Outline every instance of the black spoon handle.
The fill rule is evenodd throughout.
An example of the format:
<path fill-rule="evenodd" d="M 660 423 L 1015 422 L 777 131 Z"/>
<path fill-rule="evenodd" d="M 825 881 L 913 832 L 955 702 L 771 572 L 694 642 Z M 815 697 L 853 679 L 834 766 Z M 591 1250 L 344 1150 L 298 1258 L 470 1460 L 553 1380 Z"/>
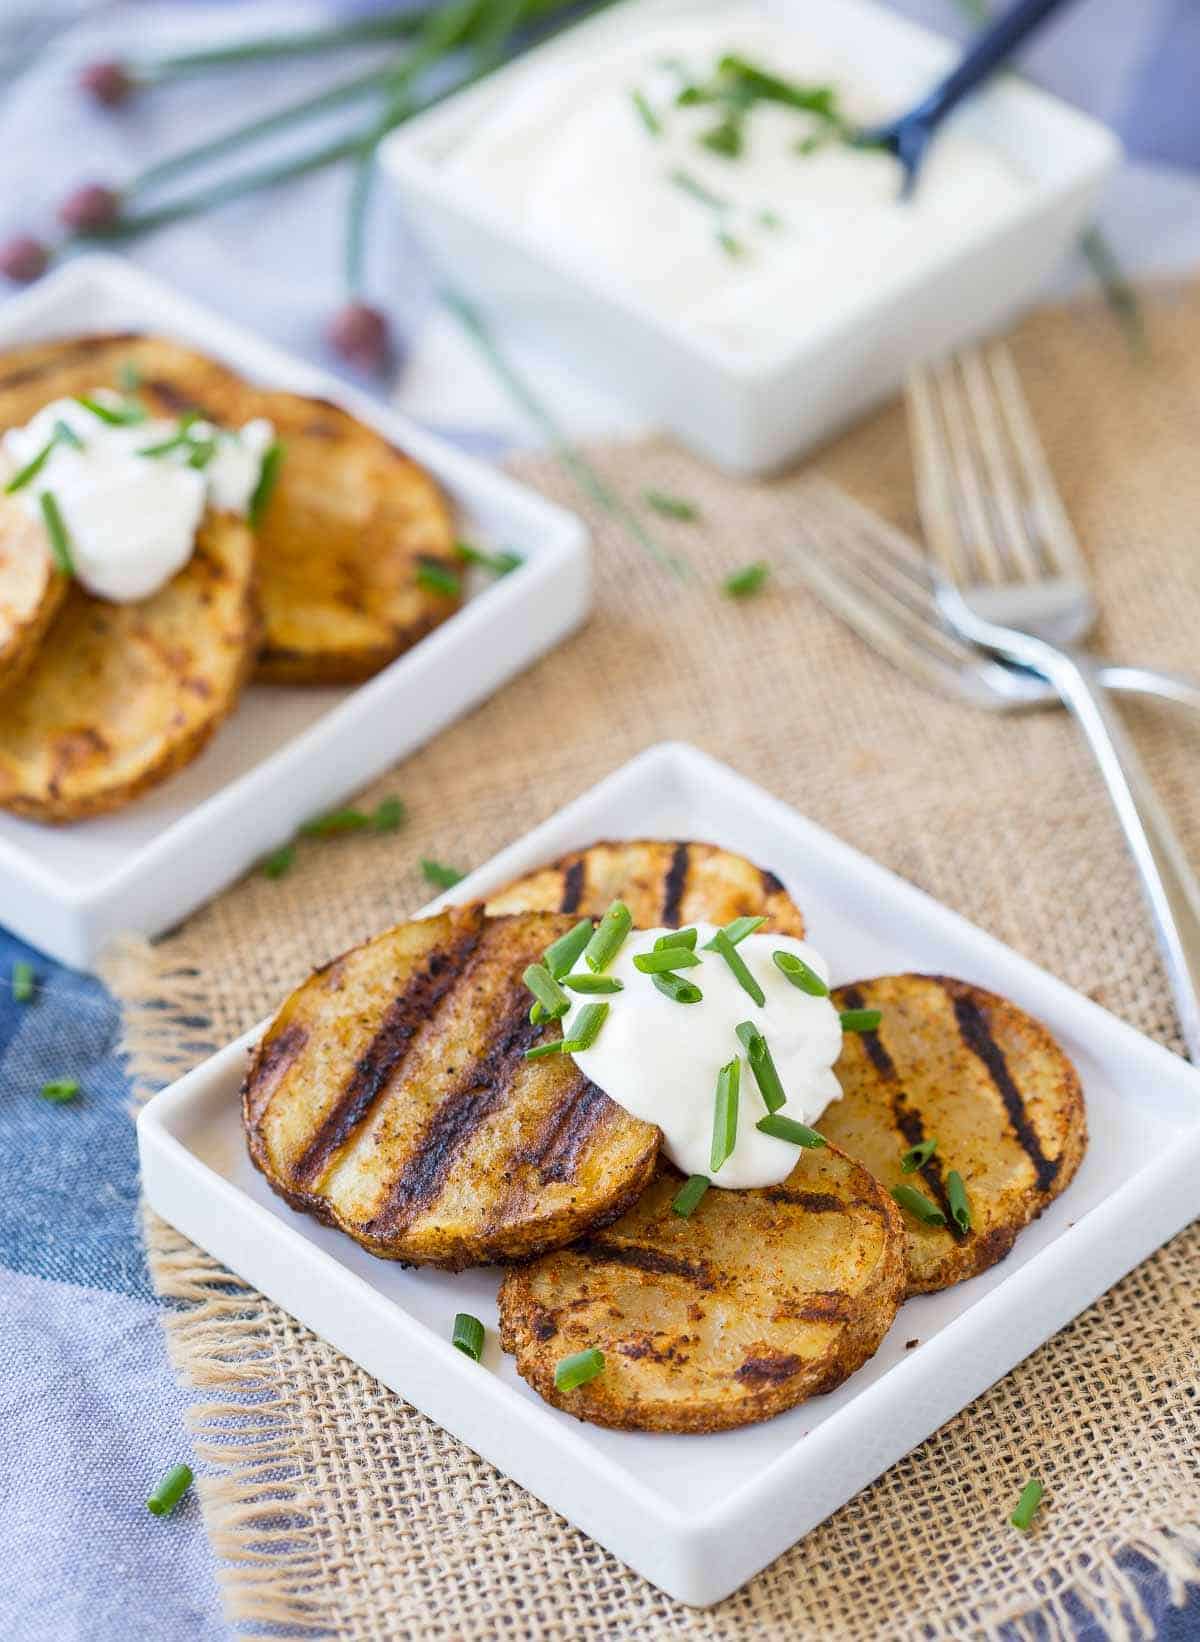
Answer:
<path fill-rule="evenodd" d="M 1045 18 L 1071 0 L 1019 0 L 979 35 L 956 68 L 926 97 L 912 115 L 930 131 L 973 89 L 992 74 L 1015 49 Z"/>

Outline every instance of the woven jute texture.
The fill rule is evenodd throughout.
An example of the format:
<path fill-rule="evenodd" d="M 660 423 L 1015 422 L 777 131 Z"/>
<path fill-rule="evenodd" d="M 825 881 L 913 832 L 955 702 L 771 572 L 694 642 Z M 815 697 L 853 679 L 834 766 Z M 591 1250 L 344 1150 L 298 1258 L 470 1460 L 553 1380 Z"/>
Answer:
<path fill-rule="evenodd" d="M 1190 1229 L 740 1592 L 704 1613 L 672 1602 L 151 1216 L 147 1238 L 179 1372 L 193 1388 L 204 1506 L 235 1622 L 254 1634 L 285 1624 L 354 1641 L 522 1638 L 938 1638 L 1070 1635 L 1086 1612 L 1116 1639 L 1149 1631 L 1128 1568 L 1148 1561 L 1169 1576 L 1176 1601 L 1200 1575 L 1200 1234 Z M 128 1048 L 143 1090 L 159 1085 L 262 1015 L 317 963 L 424 902 L 419 857 L 477 864 L 648 743 L 674 736 L 699 744 L 1163 1042 L 1178 1048 L 1170 1004 L 1135 880 L 1090 758 L 1063 712 L 997 719 L 909 684 L 819 607 L 789 571 L 804 507 L 803 474 L 758 486 L 724 479 L 662 439 L 591 452 L 604 474 L 630 497 L 650 486 L 695 500 L 703 520 L 655 527 L 699 572 L 690 585 L 674 581 L 596 513 L 597 609 L 586 629 L 376 786 L 367 798 L 401 793 L 412 818 L 399 834 L 304 843 L 289 877 L 249 877 L 153 948 L 127 942 L 107 970 L 126 1007 Z M 1101 306 L 1041 311 L 1015 334 L 1017 359 L 1069 509 L 1094 566 L 1105 613 L 1100 641 L 1111 654 L 1194 669 L 1200 625 L 1200 290 L 1166 288 L 1147 297 L 1151 358 L 1137 361 Z M 916 529 L 904 415 L 889 407 L 810 463 L 907 531 Z M 1200 856 L 1200 724 L 1163 705 L 1128 711 L 1140 749 L 1192 851 Z M 728 570 L 760 557 L 778 568 L 766 592 L 737 605 L 716 590 Z M 1029 1536 L 1006 1526 L 1016 1493 L 1032 1472 L 1045 1480 L 1047 1503 Z M 522 476 L 570 507 L 580 498 L 552 459 L 521 461 Z"/>

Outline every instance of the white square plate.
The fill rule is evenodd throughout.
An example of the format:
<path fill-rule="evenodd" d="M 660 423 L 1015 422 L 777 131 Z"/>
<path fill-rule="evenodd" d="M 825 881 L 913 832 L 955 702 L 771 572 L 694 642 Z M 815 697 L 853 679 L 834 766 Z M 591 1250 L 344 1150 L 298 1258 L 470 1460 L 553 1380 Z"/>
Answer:
<path fill-rule="evenodd" d="M 332 400 L 412 455 L 437 478 L 452 504 L 462 535 L 481 544 L 519 550 L 526 563 L 502 579 L 468 578 L 474 593 L 454 616 L 365 684 L 333 687 L 252 686 L 201 756 L 180 774 L 115 814 L 58 829 L 0 814 L 0 922 L 62 962 L 86 968 L 112 934 L 131 930 L 153 935 L 171 926 L 289 837 L 301 822 L 331 807 L 427 740 L 579 625 L 590 605 L 590 563 L 586 532 L 580 520 L 435 438 L 376 401 L 278 349 L 112 257 L 91 255 L 0 307 L 0 348 L 96 330 L 157 330 L 208 352 L 257 383 Z"/>
<path fill-rule="evenodd" d="M 730 1593 L 978 1395 L 1200 1211 L 1200 1072 L 729 770 L 688 746 L 666 744 L 650 749 L 467 878 L 445 901 L 475 899 L 563 851 L 603 838 L 651 835 L 712 840 L 777 871 L 803 908 L 814 942 L 830 958 L 837 981 L 911 969 L 952 973 L 1005 994 L 1049 1024 L 1079 1066 L 1088 1105 L 1092 1141 L 1077 1178 L 998 1267 L 950 1291 L 906 1302 L 876 1357 L 836 1391 L 759 1426 L 707 1436 L 624 1433 L 582 1424 L 543 1403 L 521 1380 L 495 1341 L 497 1273 L 404 1270 L 370 1256 L 344 1236 L 288 1209 L 248 1162 L 236 1097 L 256 1028 L 161 1094 L 144 1109 L 138 1125 L 144 1184 L 149 1203 L 177 1228 L 675 1598 L 706 1606 Z M 449 1344 L 457 1310 L 475 1312 L 490 1331 L 484 1364 L 478 1367 Z"/>

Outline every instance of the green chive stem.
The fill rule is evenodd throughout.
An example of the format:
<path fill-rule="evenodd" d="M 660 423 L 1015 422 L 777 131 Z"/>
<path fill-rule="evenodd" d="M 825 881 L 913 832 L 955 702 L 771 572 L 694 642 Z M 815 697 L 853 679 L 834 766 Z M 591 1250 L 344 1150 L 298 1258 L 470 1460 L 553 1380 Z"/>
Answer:
<path fill-rule="evenodd" d="M 1033 1518 L 1040 1507 L 1044 1493 L 1043 1484 L 1034 1477 L 1024 1487 L 1010 1519 L 1011 1525 L 1023 1532 L 1027 1532 L 1032 1524 Z"/>
<path fill-rule="evenodd" d="M 261 864 L 261 872 L 269 879 L 276 880 L 286 875 L 294 865 L 297 853 L 295 845 L 289 842 L 279 847 L 264 858 Z"/>
<path fill-rule="evenodd" d="M 557 1019 L 565 1015 L 570 1008 L 570 999 L 544 964 L 530 964 L 523 972 L 524 985 L 532 992 L 548 1018 Z"/>
<path fill-rule="evenodd" d="M 562 1358 L 555 1368 L 555 1388 L 560 1391 L 570 1391 L 588 1383 L 603 1371 L 605 1364 L 604 1353 L 597 1348 L 589 1348 Z"/>
<path fill-rule="evenodd" d="M 533 1047 L 524 1051 L 524 1059 L 529 1060 L 536 1060 L 563 1053 L 564 1045 L 562 1039 L 556 1039 Z"/>
<path fill-rule="evenodd" d="M 194 1473 L 186 1464 L 180 1463 L 173 1466 L 164 1474 L 146 1501 L 147 1508 L 153 1514 L 160 1517 L 169 1515 L 192 1484 Z"/>
<path fill-rule="evenodd" d="M 477 565 L 489 571 L 498 577 L 506 575 L 519 568 L 524 562 L 523 556 L 511 551 L 502 551 L 495 553 L 489 553 L 475 547 L 471 544 L 460 540 L 455 545 L 455 550 L 459 558 L 465 563 Z"/>
<path fill-rule="evenodd" d="M 582 954 L 585 964 L 595 973 L 603 972 L 616 956 L 632 928 L 632 917 L 627 906 L 621 900 L 613 900 L 589 940 Z"/>
<path fill-rule="evenodd" d="M 777 1112 L 770 1112 L 767 1116 L 757 1120 L 756 1127 L 759 1131 L 807 1149 L 818 1149 L 827 1145 L 825 1138 L 817 1131 L 795 1120 L 781 1115 Z"/>
<path fill-rule="evenodd" d="M 786 1094 L 766 1041 L 753 1022 L 745 1021 L 736 1026 L 736 1035 L 745 1047 L 751 1071 L 769 1113 L 778 1112 L 786 1103 Z"/>
<path fill-rule="evenodd" d="M 695 949 L 698 937 L 698 930 L 692 927 L 670 931 L 657 939 L 653 950 L 659 951 L 674 947 L 681 947 L 691 950 Z"/>
<path fill-rule="evenodd" d="M 685 1219 L 691 1216 L 708 1190 L 711 1183 L 708 1177 L 701 1175 L 693 1175 L 688 1179 L 672 1201 L 671 1206 L 673 1212 Z"/>
<path fill-rule="evenodd" d="M 727 596 L 737 599 L 748 597 L 758 593 L 770 576 L 771 565 L 758 561 L 735 571 L 728 576 L 723 583 L 723 590 Z"/>
<path fill-rule="evenodd" d="M 701 515 L 699 507 L 690 501 L 656 489 L 648 489 L 643 492 L 642 499 L 646 506 L 663 516 L 682 522 L 693 522 L 699 519 Z"/>
<path fill-rule="evenodd" d="M 477 1363 L 481 1361 L 485 1340 L 485 1331 L 483 1323 L 471 1314 L 459 1312 L 454 1319 L 452 1337 L 452 1344 L 461 1352 Z"/>
<path fill-rule="evenodd" d="M 643 92 L 638 88 L 632 88 L 630 92 L 631 102 L 645 129 L 653 137 L 661 137 L 663 130 L 662 123 Z"/>
<path fill-rule="evenodd" d="M 573 1022 L 571 1038 L 563 1040 L 563 1052 L 572 1053 L 585 1051 L 593 1045 L 610 1011 L 610 1004 L 603 1002 L 585 1004 Z"/>
<path fill-rule="evenodd" d="M 664 948 L 656 948 L 650 952 L 634 955 L 634 966 L 640 973 L 651 974 L 669 973 L 682 969 L 698 966 L 702 961 L 699 956 L 685 945 L 677 944 Z"/>
<path fill-rule="evenodd" d="M 394 796 L 388 796 L 381 801 L 372 815 L 371 820 L 372 829 L 378 833 L 394 831 L 403 826 L 407 818 L 406 806 L 401 798 Z"/>
<path fill-rule="evenodd" d="M 570 991 L 580 994 L 603 995 L 620 993 L 624 988 L 624 983 L 618 978 L 605 975 L 595 975 L 588 972 L 578 972 L 561 977 L 561 984 Z"/>
<path fill-rule="evenodd" d="M 274 440 L 264 453 L 257 482 L 249 502 L 247 517 L 252 528 L 257 528 L 276 488 L 286 449 L 282 442 Z"/>
<path fill-rule="evenodd" d="M 861 1033 L 872 1032 L 878 1029 L 882 1019 L 882 1011 L 875 1009 L 852 1009 L 839 1012 L 842 1031 Z"/>
<path fill-rule="evenodd" d="M 589 918 L 583 918 L 571 930 L 548 946 L 543 956 L 543 962 L 555 980 L 561 980 L 572 968 L 587 946 L 593 931 L 593 921 Z"/>
<path fill-rule="evenodd" d="M 36 975 L 32 964 L 25 960 L 17 960 L 12 967 L 11 978 L 12 996 L 17 1003 L 28 1003 L 34 999 L 36 987 Z"/>
<path fill-rule="evenodd" d="M 900 1164 L 903 1173 L 912 1173 L 921 1168 L 931 1159 L 937 1148 L 937 1137 L 929 1137 L 910 1147 L 901 1155 Z"/>
<path fill-rule="evenodd" d="M 458 597 L 461 593 L 461 581 L 457 573 L 442 563 L 432 558 L 422 557 L 418 562 L 416 577 L 417 584 L 436 593 L 449 597 Z"/>
<path fill-rule="evenodd" d="M 9 479 L 4 488 L 5 494 L 14 494 L 27 486 L 40 473 L 59 443 L 57 431 L 47 441 L 39 452 L 22 468 Z"/>
<path fill-rule="evenodd" d="M 946 1195 L 952 1216 L 959 1231 L 965 1234 L 971 1229 L 972 1217 L 971 1207 L 964 1180 L 958 1171 L 950 1170 L 947 1174 L 945 1183 Z"/>
<path fill-rule="evenodd" d="M 761 1008 L 765 1004 L 765 995 L 757 979 L 753 976 L 733 943 L 724 930 L 719 930 L 708 944 L 723 958 L 741 987 Z"/>
<path fill-rule="evenodd" d="M 687 1005 L 699 1003 L 703 999 L 703 994 L 699 986 L 674 973 L 652 975 L 652 980 L 655 987 L 674 1002 Z"/>
<path fill-rule="evenodd" d="M 40 1097 L 52 1103 L 66 1103 L 74 1100 L 79 1093 L 81 1086 L 78 1080 L 72 1079 L 59 1079 L 46 1082 L 40 1087 Z"/>
<path fill-rule="evenodd" d="M 946 1226 L 945 1214 L 923 1194 L 911 1186 L 901 1184 L 891 1187 L 891 1195 L 896 1203 L 923 1224 L 931 1226 Z"/>
<path fill-rule="evenodd" d="M 345 808 L 322 815 L 302 824 L 299 830 L 300 836 L 308 838 L 322 838 L 369 829 L 372 824 L 372 817 L 359 809 Z"/>
<path fill-rule="evenodd" d="M 829 987 L 813 969 L 803 960 L 791 953 L 781 949 L 773 952 L 772 959 L 778 969 L 795 987 L 811 996 L 824 997 L 829 996 Z"/>
<path fill-rule="evenodd" d="M 40 507 L 47 532 L 52 555 L 57 568 L 63 575 L 74 576 L 74 566 L 70 538 L 57 501 L 52 491 L 46 490 L 40 493 Z"/>
<path fill-rule="evenodd" d="M 421 858 L 419 864 L 421 872 L 427 883 L 436 888 L 444 890 L 455 887 L 465 877 L 464 873 L 453 867 L 429 858 Z"/>
<path fill-rule="evenodd" d="M 737 946 L 748 936 L 756 932 L 766 921 L 765 914 L 756 916 L 741 916 L 726 924 L 720 932 L 732 945 Z M 715 935 L 710 941 L 705 944 L 706 949 L 717 950 L 717 939 Z"/>
<path fill-rule="evenodd" d="M 740 1061 L 736 1056 L 721 1068 L 717 1081 L 710 1160 L 711 1173 L 715 1175 L 732 1154 L 736 1144 L 739 1100 Z"/>

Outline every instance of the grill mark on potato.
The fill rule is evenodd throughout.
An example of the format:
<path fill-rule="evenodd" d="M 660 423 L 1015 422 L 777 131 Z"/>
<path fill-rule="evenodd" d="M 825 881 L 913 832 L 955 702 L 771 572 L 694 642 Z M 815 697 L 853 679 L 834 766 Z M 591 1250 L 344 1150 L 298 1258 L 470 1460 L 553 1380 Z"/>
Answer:
<path fill-rule="evenodd" d="M 161 401 L 163 408 L 178 416 L 190 411 L 204 412 L 204 408 L 191 396 L 181 391 L 176 384 L 166 378 L 155 378 L 143 383 L 144 391 Z M 221 421 L 219 417 L 209 415 L 206 419 L 216 422 Z"/>
<path fill-rule="evenodd" d="M 794 1320 L 817 1322 L 846 1322 L 853 1313 L 847 1295 L 839 1290 L 814 1292 L 804 1296 L 797 1304 L 786 1304 L 781 1308 L 781 1313 Z"/>
<path fill-rule="evenodd" d="M 564 873 L 562 893 L 560 903 L 560 911 L 564 913 L 574 913 L 578 908 L 583 895 L 585 868 L 585 860 L 581 857 L 570 864 Z"/>
<path fill-rule="evenodd" d="M 760 869 L 760 875 L 764 891 L 767 895 L 782 894 L 786 893 L 786 888 L 782 880 L 773 872 L 767 869 Z"/>
<path fill-rule="evenodd" d="M 426 965 L 390 1003 L 372 1041 L 358 1061 L 342 1093 L 292 1170 L 294 1180 L 311 1183 L 354 1131 L 405 1058 L 417 1029 L 458 981 L 480 940 L 479 932 L 470 931 L 448 951 L 435 951 Z"/>
<path fill-rule="evenodd" d="M 1052 1185 L 1059 1172 L 1060 1160 L 1047 1158 L 1027 1113 L 1023 1098 L 1009 1070 L 1004 1052 L 991 1034 L 985 1015 L 973 998 L 958 993 L 943 982 L 943 986 L 952 1001 L 960 1036 L 964 1044 L 983 1064 L 1002 1099 L 1008 1118 L 1018 1142 L 1034 1167 L 1038 1189 L 1044 1192 Z"/>
<path fill-rule="evenodd" d="M 747 1356 L 732 1376 L 741 1383 L 749 1385 L 778 1384 L 794 1376 L 803 1365 L 803 1359 L 796 1354 L 774 1353 L 769 1355 Z"/>
<path fill-rule="evenodd" d="M 832 1194 L 810 1191 L 792 1190 L 782 1186 L 778 1186 L 765 1189 L 764 1195 L 769 1201 L 798 1207 L 814 1213 L 841 1212 L 847 1207 L 845 1201 Z"/>
<path fill-rule="evenodd" d="M 309 1040 L 308 1028 L 299 1022 L 293 1022 L 262 1048 L 253 1070 L 253 1081 L 248 1077 L 243 1088 L 252 1121 L 257 1122 L 294 1061 Z"/>
<path fill-rule="evenodd" d="M 486 1117 L 501 1106 L 509 1094 L 525 1052 L 542 1028 L 529 1023 L 528 992 L 519 984 L 513 987 L 499 1030 L 481 1055 L 465 1069 L 455 1090 L 439 1104 L 423 1134 L 418 1139 L 400 1174 L 386 1193 L 381 1207 L 364 1227 L 368 1235 L 381 1238 L 394 1236 L 412 1224 L 417 1215 L 429 1210 L 441 1192 L 454 1161 Z"/>
<path fill-rule="evenodd" d="M 662 897 L 662 923 L 668 927 L 679 927 L 682 902 L 685 891 L 690 864 L 690 851 L 688 842 L 680 842 L 675 845 L 664 879 Z"/>
<path fill-rule="evenodd" d="M 537 1172 L 542 1183 L 564 1183 L 575 1178 L 580 1159 L 595 1130 L 612 1108 L 612 1103 L 603 1090 L 581 1074 L 567 1095 L 552 1112 L 526 1156 L 526 1160 Z"/>
<path fill-rule="evenodd" d="M 577 1246 L 579 1254 L 598 1263 L 627 1265 L 652 1274 L 677 1276 L 706 1290 L 712 1290 L 716 1286 L 714 1277 L 704 1262 L 691 1261 L 654 1249 L 634 1244 L 610 1244 L 586 1239 Z"/>

